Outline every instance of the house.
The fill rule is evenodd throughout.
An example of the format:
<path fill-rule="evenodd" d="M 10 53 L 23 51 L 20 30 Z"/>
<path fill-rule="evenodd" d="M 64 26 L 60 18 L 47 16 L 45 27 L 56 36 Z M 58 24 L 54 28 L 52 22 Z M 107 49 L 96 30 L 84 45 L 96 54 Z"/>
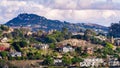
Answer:
<path fill-rule="evenodd" d="M 83 62 L 80 62 L 80 67 L 100 67 L 98 66 L 104 62 L 104 60 L 100 58 L 86 58 L 86 60 L 85 58 Z"/>
<path fill-rule="evenodd" d="M 75 50 L 72 46 L 65 46 L 63 47 L 62 47 L 60 51 L 64 52 L 64 53 L 76 51 Z"/>
<path fill-rule="evenodd" d="M 8 49 L 6 47 L 2 46 L 0 46 L 0 51 L 6 51 Z"/>
<path fill-rule="evenodd" d="M 62 65 L 62 59 L 54 59 L 54 65 Z"/>
<path fill-rule="evenodd" d="M 49 47 L 49 45 L 47 44 L 41 44 L 40 47 L 41 45 L 41 49 L 48 49 Z"/>
<path fill-rule="evenodd" d="M 0 43 L 0 51 L 4 51 L 9 50 L 10 46 L 10 44 L 8 43 Z"/>
<path fill-rule="evenodd" d="M 32 35 L 32 32 L 28 31 L 27 34 L 27 36 Z"/>
<path fill-rule="evenodd" d="M 114 44 L 117 46 L 120 46 L 120 38 L 115 38 L 114 40 Z"/>
<path fill-rule="evenodd" d="M 8 42 L 8 38 L 6 37 L 5 37 L 0 40 L 3 44 L 4 43 Z"/>
<path fill-rule="evenodd" d="M 49 45 L 47 44 L 40 44 L 32 46 L 35 47 L 37 49 L 44 49 L 42 50 L 47 49 L 49 48 Z"/>
<path fill-rule="evenodd" d="M 76 33 L 72 33 L 72 35 L 79 35 L 84 36 L 84 32 L 79 32 L 81 33 L 74 32 Z"/>
<path fill-rule="evenodd" d="M 21 57 L 22 55 L 22 53 L 20 52 L 13 52 L 9 54 L 11 57 Z"/>
<path fill-rule="evenodd" d="M 89 54 L 93 54 L 93 48 L 89 47 L 84 50 Z"/>
<path fill-rule="evenodd" d="M 96 36 L 94 37 L 103 41 L 105 41 L 107 38 L 105 36 L 99 35 L 100 36 Z"/>
<path fill-rule="evenodd" d="M 111 55 L 109 55 L 108 58 L 108 62 L 109 66 L 120 66 L 120 63 L 118 58 L 116 58 Z"/>

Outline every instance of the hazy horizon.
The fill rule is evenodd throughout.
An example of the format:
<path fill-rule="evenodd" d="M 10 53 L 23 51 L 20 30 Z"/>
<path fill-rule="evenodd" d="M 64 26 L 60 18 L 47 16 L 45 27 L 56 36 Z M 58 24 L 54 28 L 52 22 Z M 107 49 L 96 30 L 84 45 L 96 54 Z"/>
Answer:
<path fill-rule="evenodd" d="M 0 24 L 6 23 L 8 21 L 12 19 L 18 15 L 18 14 L 23 13 L 31 13 L 46 17 L 46 18 L 50 19 L 55 20 L 67 21 L 73 23 L 93 23 L 101 25 L 108 26 L 112 23 L 119 22 L 120 17 L 119 13 L 120 15 L 120 0 L 35 0 L 37 1 L 31 0 L 1 0 L 0 5 Z"/>

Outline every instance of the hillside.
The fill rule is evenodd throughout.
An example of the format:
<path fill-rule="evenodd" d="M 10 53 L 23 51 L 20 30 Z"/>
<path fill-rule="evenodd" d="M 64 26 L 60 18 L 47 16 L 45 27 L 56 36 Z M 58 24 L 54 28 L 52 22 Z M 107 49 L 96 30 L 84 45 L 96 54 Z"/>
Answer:
<path fill-rule="evenodd" d="M 38 29 L 48 31 L 53 29 L 60 30 L 64 27 L 68 28 L 69 30 L 73 32 L 80 31 L 80 29 L 84 29 L 88 28 L 95 29 L 99 29 L 105 31 L 107 31 L 108 28 L 107 27 L 95 24 L 90 24 L 80 23 L 74 24 L 64 21 L 64 22 L 57 20 L 51 20 L 46 18 L 42 16 L 39 16 L 35 14 L 31 14 L 23 13 L 24 14 L 20 14 L 16 17 L 6 23 L 5 25 L 12 27 L 27 27 L 32 29 L 33 30 L 40 30 Z"/>
<path fill-rule="evenodd" d="M 104 47 L 98 44 L 93 44 L 84 40 L 72 39 L 67 39 L 69 40 L 65 40 L 58 43 L 59 46 L 59 44 L 62 45 L 60 44 L 64 45 L 71 44 L 69 45 L 80 47 L 84 47 L 82 48 L 87 47 L 93 47 L 94 48 L 95 47 L 100 48 Z"/>

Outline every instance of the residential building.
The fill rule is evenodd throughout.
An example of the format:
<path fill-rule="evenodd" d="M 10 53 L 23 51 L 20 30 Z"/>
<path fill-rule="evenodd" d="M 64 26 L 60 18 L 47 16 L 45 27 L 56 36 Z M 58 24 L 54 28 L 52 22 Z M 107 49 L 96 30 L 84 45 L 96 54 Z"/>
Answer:
<path fill-rule="evenodd" d="M 20 52 L 11 52 L 9 55 L 12 57 L 21 57 L 22 55 L 22 53 Z"/>
<path fill-rule="evenodd" d="M 62 59 L 54 59 L 54 65 L 61 65 L 62 63 Z"/>
<path fill-rule="evenodd" d="M 4 43 L 8 42 L 8 38 L 6 37 L 5 37 L 0 40 L 3 44 Z"/>
<path fill-rule="evenodd" d="M 62 49 L 63 52 L 65 53 L 69 52 L 73 52 L 75 49 L 71 46 L 64 46 Z"/>
<path fill-rule="evenodd" d="M 80 67 L 99 67 L 100 64 L 104 62 L 104 60 L 100 58 L 87 58 L 86 60 L 85 58 L 83 62 L 80 62 Z"/>
<path fill-rule="evenodd" d="M 117 46 L 120 46 L 120 38 L 115 38 L 115 42 L 113 43 Z"/>
<path fill-rule="evenodd" d="M 32 46 L 35 47 L 37 49 L 48 49 L 49 47 L 49 45 L 47 44 L 40 44 Z"/>
<path fill-rule="evenodd" d="M 119 58 L 116 58 L 111 55 L 108 56 L 109 61 L 108 62 L 109 66 L 116 66 L 120 67 L 120 63 L 118 59 Z"/>
<path fill-rule="evenodd" d="M 90 48 L 86 48 L 85 51 L 89 54 L 93 54 L 93 48 L 89 47 Z"/>

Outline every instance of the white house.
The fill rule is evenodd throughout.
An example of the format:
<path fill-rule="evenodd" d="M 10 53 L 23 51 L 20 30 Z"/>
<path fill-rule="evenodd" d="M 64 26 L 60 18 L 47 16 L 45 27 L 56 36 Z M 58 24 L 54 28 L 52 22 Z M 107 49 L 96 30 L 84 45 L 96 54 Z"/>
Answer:
<path fill-rule="evenodd" d="M 69 52 L 73 52 L 75 49 L 73 47 L 69 46 L 64 46 L 62 49 L 63 52 L 65 53 Z"/>
<path fill-rule="evenodd" d="M 54 64 L 62 63 L 62 59 L 54 59 Z"/>
<path fill-rule="evenodd" d="M 22 53 L 20 52 L 14 52 L 10 53 L 10 56 L 13 57 L 21 57 L 22 55 Z"/>
<path fill-rule="evenodd" d="M 88 66 L 93 67 L 98 67 L 102 62 L 103 64 L 104 60 L 99 58 L 93 58 L 91 59 L 87 58 L 89 59 L 84 59 L 84 61 L 82 62 L 80 62 L 80 66 L 83 67 L 90 67 Z"/>
<path fill-rule="evenodd" d="M 1 39 L 1 42 L 6 43 L 4 42 L 8 42 L 8 38 L 6 37 L 5 37 Z"/>
<path fill-rule="evenodd" d="M 120 66 L 120 62 L 119 62 L 118 58 L 115 58 L 111 55 L 108 56 L 109 60 L 108 62 L 109 66 Z"/>
<path fill-rule="evenodd" d="M 40 44 L 33 46 L 38 49 L 48 49 L 49 47 L 49 45 L 47 44 Z"/>

